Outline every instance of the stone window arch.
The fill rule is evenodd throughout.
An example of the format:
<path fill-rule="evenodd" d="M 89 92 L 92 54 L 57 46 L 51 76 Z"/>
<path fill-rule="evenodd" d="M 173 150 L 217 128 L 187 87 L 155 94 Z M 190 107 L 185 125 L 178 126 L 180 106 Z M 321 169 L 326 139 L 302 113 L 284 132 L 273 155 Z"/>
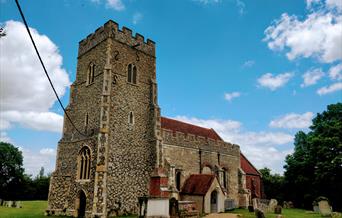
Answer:
<path fill-rule="evenodd" d="M 91 154 L 90 150 L 88 146 L 84 146 L 80 151 L 78 155 L 78 179 L 83 180 L 87 180 L 90 178 L 91 158 Z"/>
<path fill-rule="evenodd" d="M 88 67 L 87 76 L 87 80 L 86 84 L 88 85 L 94 83 L 95 75 L 95 64 L 91 62 Z"/>
<path fill-rule="evenodd" d="M 128 65 L 127 74 L 127 80 L 128 82 L 133 84 L 137 84 L 137 68 L 134 64 L 130 64 Z"/>

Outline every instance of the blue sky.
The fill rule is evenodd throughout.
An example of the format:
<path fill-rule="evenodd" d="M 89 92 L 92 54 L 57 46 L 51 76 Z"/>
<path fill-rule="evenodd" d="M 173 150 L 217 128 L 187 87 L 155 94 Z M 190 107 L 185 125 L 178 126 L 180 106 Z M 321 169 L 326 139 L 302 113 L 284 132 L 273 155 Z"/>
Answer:
<path fill-rule="evenodd" d="M 328 104 L 342 101 L 342 4 L 340 0 L 286 0 L 282 1 L 266 0 L 262 1 L 244 0 L 179 0 L 175 1 L 147 0 L 69 0 L 52 1 L 35 0 L 21 2 L 22 8 L 35 37 L 51 76 L 65 105 L 68 103 L 69 91 L 68 87 L 75 77 L 78 42 L 110 19 L 157 42 L 157 74 L 159 101 L 163 116 L 171 117 L 214 129 L 227 141 L 239 144 L 242 151 L 258 168 L 266 166 L 281 174 L 285 156 L 293 151 L 293 135 L 300 130 L 307 131 L 315 114 L 324 110 Z M 28 173 L 36 174 L 43 165 L 49 172 L 54 169 L 55 154 L 63 120 L 61 110 L 58 106 L 30 44 L 17 10 L 14 1 L 1 0 L 0 23 L 7 35 L 0 39 L 1 99 L 1 140 L 9 141 L 22 149 L 24 156 L 24 165 Z"/>

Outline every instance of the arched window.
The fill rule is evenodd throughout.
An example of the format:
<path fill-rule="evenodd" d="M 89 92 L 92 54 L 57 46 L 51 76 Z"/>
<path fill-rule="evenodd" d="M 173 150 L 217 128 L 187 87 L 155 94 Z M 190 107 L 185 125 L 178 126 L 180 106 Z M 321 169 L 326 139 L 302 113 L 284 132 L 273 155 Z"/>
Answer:
<path fill-rule="evenodd" d="M 137 67 L 135 65 L 131 64 L 128 65 L 127 76 L 127 81 L 130 83 L 136 84 L 137 82 Z"/>
<path fill-rule="evenodd" d="M 88 85 L 93 83 L 94 82 L 95 72 L 95 65 L 92 63 L 90 63 L 88 67 L 87 77 L 87 81 L 86 84 Z"/>
<path fill-rule="evenodd" d="M 90 149 L 86 146 L 82 148 L 78 156 L 78 179 L 82 180 L 89 179 L 90 175 L 90 170 L 91 158 Z"/>
<path fill-rule="evenodd" d="M 178 191 L 180 191 L 181 185 L 181 171 L 177 170 L 179 171 L 176 171 L 176 187 Z"/>

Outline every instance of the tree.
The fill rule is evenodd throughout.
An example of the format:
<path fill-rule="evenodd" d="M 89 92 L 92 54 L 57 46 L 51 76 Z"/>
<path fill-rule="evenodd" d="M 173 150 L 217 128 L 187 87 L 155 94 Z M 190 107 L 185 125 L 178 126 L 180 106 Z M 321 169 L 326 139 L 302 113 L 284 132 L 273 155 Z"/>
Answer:
<path fill-rule="evenodd" d="M 266 196 L 266 198 L 271 199 L 276 199 L 280 202 L 283 202 L 284 198 L 284 192 L 283 188 L 284 181 L 284 177 L 278 174 L 271 174 L 271 170 L 270 169 L 265 167 L 265 168 L 259 170 L 260 173 L 261 171 L 263 184 L 264 190 L 264 192 Z"/>
<path fill-rule="evenodd" d="M 297 207 L 310 208 L 314 199 L 320 196 L 328 197 L 335 210 L 342 211 L 342 201 L 339 194 L 342 193 L 342 102 L 327 106 L 327 111 L 317 115 L 313 120 L 310 130 L 307 134 L 301 131 L 296 134 L 294 144 L 294 153 L 286 157 L 285 174 L 285 187 L 290 190 L 287 194 L 287 198 L 292 199 Z"/>
<path fill-rule="evenodd" d="M 0 198 L 5 199 L 15 199 L 17 196 L 17 192 L 15 188 L 22 181 L 24 173 L 23 164 L 23 157 L 21 151 L 10 143 L 0 142 Z"/>

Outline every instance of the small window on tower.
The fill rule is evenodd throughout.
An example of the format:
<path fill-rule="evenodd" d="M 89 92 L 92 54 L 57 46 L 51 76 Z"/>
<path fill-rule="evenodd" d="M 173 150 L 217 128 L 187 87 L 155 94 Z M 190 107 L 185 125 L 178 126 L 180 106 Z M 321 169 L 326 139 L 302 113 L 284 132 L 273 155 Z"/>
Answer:
<path fill-rule="evenodd" d="M 94 82 L 95 74 L 95 65 L 92 63 L 90 63 L 88 67 L 87 78 L 86 84 L 88 85 L 93 83 Z"/>
<path fill-rule="evenodd" d="M 130 112 L 129 115 L 128 122 L 129 120 L 129 125 L 133 125 L 134 123 L 134 117 L 133 112 Z"/>
<path fill-rule="evenodd" d="M 131 64 L 128 65 L 127 76 L 127 80 L 129 83 L 136 84 L 137 82 L 137 67 L 135 65 Z"/>
<path fill-rule="evenodd" d="M 88 113 L 86 113 L 85 120 L 85 132 L 87 132 L 89 121 L 89 117 Z"/>

